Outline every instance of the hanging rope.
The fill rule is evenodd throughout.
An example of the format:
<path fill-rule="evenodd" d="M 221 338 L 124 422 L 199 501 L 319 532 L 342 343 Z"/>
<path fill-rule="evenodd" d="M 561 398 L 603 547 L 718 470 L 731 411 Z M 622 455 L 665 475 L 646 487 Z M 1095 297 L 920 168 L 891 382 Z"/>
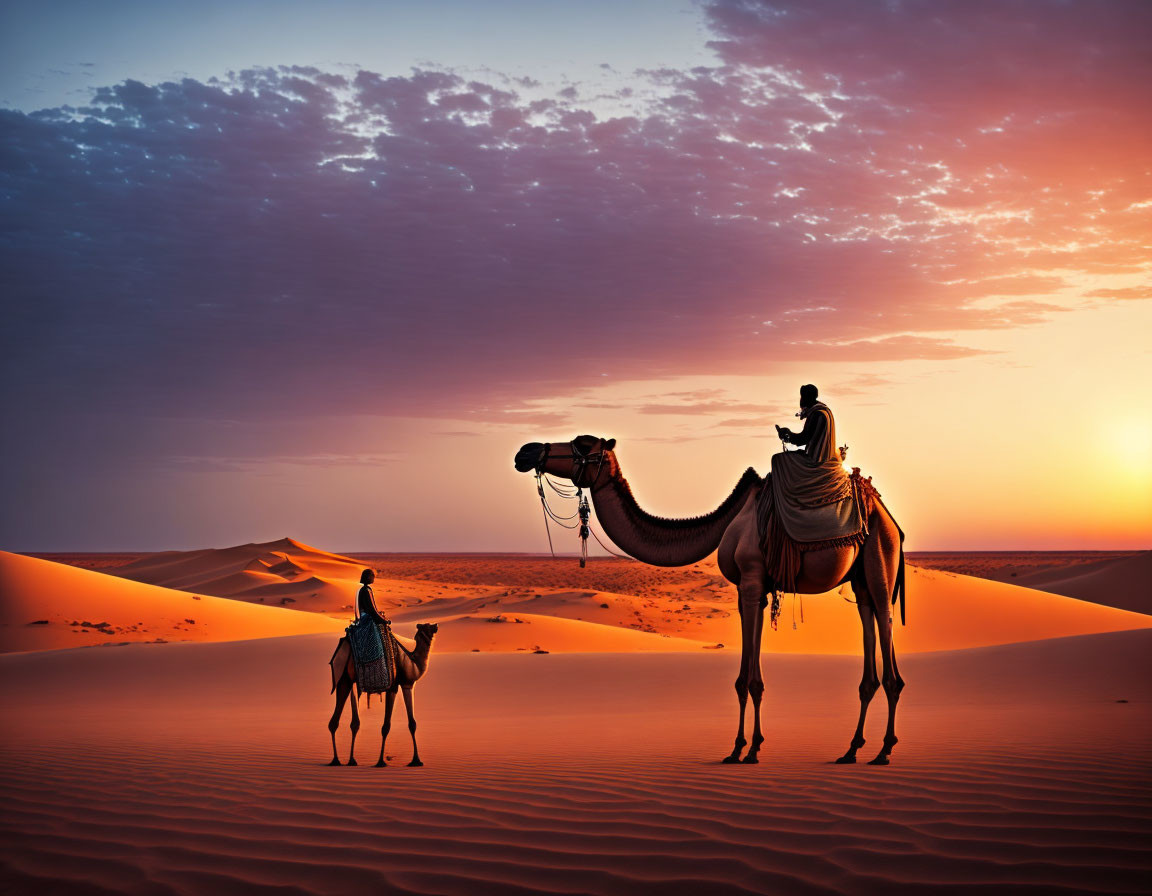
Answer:
<path fill-rule="evenodd" d="M 800 623 L 804 623 L 803 606 L 803 595 L 794 592 L 792 596 L 793 597 L 792 606 L 792 613 L 793 629 L 796 630 L 798 628 L 796 620 L 796 604 L 797 598 L 799 595 L 800 609 Z"/>
<path fill-rule="evenodd" d="M 558 487 L 548 475 L 536 471 L 537 489 L 541 502 L 546 532 L 551 555 L 555 557 L 554 545 L 551 538 L 549 520 L 564 528 L 572 530 L 577 529 L 581 541 L 580 558 L 580 567 L 585 568 L 588 555 L 588 538 L 590 534 L 606 552 L 621 559 L 633 559 L 626 555 L 618 553 L 607 547 L 590 524 L 591 506 L 588 498 L 579 487 L 569 490 Z M 573 514 L 566 516 L 559 515 L 549 504 L 543 487 L 545 481 L 560 498 L 577 500 L 577 508 Z"/>
<path fill-rule="evenodd" d="M 581 490 L 578 490 L 578 507 L 577 511 L 580 519 L 579 535 L 581 540 L 581 545 L 580 568 L 586 567 L 587 553 L 587 541 L 590 530 L 589 526 L 590 508 L 587 496 L 584 495 Z"/>
<path fill-rule="evenodd" d="M 577 496 L 580 490 L 577 487 L 570 490 L 562 489 L 549 477 L 545 476 L 545 480 L 552 489 L 560 496 L 566 498 L 572 498 Z"/>

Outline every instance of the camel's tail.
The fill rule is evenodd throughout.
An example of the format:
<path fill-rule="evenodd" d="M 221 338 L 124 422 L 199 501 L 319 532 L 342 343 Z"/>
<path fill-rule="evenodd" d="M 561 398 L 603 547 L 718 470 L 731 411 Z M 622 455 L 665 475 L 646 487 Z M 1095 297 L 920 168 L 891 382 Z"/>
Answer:
<path fill-rule="evenodd" d="M 905 563 L 905 555 L 903 544 L 901 542 L 899 565 L 895 586 L 893 600 L 899 600 L 902 626 L 906 626 L 906 586 Z"/>

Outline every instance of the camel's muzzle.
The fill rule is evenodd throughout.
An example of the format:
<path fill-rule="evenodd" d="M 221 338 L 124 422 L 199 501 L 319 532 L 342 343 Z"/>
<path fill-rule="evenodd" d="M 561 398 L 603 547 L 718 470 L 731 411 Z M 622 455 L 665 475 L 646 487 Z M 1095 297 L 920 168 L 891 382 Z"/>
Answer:
<path fill-rule="evenodd" d="M 535 470 L 540 461 L 543 453 L 544 447 L 543 443 L 527 443 L 521 447 L 515 456 L 514 462 L 515 468 L 518 472 L 527 472 Z"/>

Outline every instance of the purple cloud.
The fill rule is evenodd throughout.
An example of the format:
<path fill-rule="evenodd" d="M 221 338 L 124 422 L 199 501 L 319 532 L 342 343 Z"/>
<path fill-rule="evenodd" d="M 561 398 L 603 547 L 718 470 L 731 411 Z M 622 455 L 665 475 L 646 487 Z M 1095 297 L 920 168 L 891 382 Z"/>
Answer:
<path fill-rule="evenodd" d="M 716 66 L 643 72 L 615 98 L 632 112 L 608 119 L 571 87 L 548 99 L 530 78 L 477 81 L 444 69 L 391 78 L 362 70 L 349 77 L 301 67 L 248 70 L 207 82 L 125 83 L 98 89 L 88 105 L 23 113 L 0 109 L 3 279 L 7 325 L 1 338 L 4 411 L 25 430 L 51 434 L 82 413 L 128 422 L 124 438 L 137 439 L 152 419 L 404 414 L 505 422 L 534 418 L 534 401 L 586 389 L 604 373 L 615 379 L 768 372 L 774 363 L 966 358 L 981 351 L 957 334 L 1034 325 L 1065 307 L 1051 298 L 1077 275 L 1146 272 L 1152 133 L 1146 99 L 1152 7 L 1142 2 L 1057 3 L 1050 0 L 860 3 L 851 0 L 806 0 L 802 3 L 714 2 L 707 6 Z M 1118 302 L 1144 293 L 1101 288 L 1092 297 Z M 44 444 L 12 451 L 17 466 Z M 105 451 L 122 450 L 111 428 Z"/>

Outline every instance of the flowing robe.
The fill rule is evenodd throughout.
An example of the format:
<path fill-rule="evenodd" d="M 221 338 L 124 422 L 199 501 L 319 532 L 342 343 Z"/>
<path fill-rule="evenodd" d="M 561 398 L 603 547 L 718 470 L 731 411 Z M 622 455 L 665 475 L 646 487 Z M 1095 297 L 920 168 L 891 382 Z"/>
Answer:
<path fill-rule="evenodd" d="M 772 457 L 772 488 L 776 515 L 783 524 L 786 534 L 794 541 L 811 547 L 839 543 L 846 539 L 860 537 L 864 528 L 864 522 L 856 496 L 836 445 L 835 423 L 830 408 L 818 401 L 806 413 L 804 430 L 798 434 L 787 433 L 784 440 L 804 447 L 803 451 L 780 452 Z"/>

